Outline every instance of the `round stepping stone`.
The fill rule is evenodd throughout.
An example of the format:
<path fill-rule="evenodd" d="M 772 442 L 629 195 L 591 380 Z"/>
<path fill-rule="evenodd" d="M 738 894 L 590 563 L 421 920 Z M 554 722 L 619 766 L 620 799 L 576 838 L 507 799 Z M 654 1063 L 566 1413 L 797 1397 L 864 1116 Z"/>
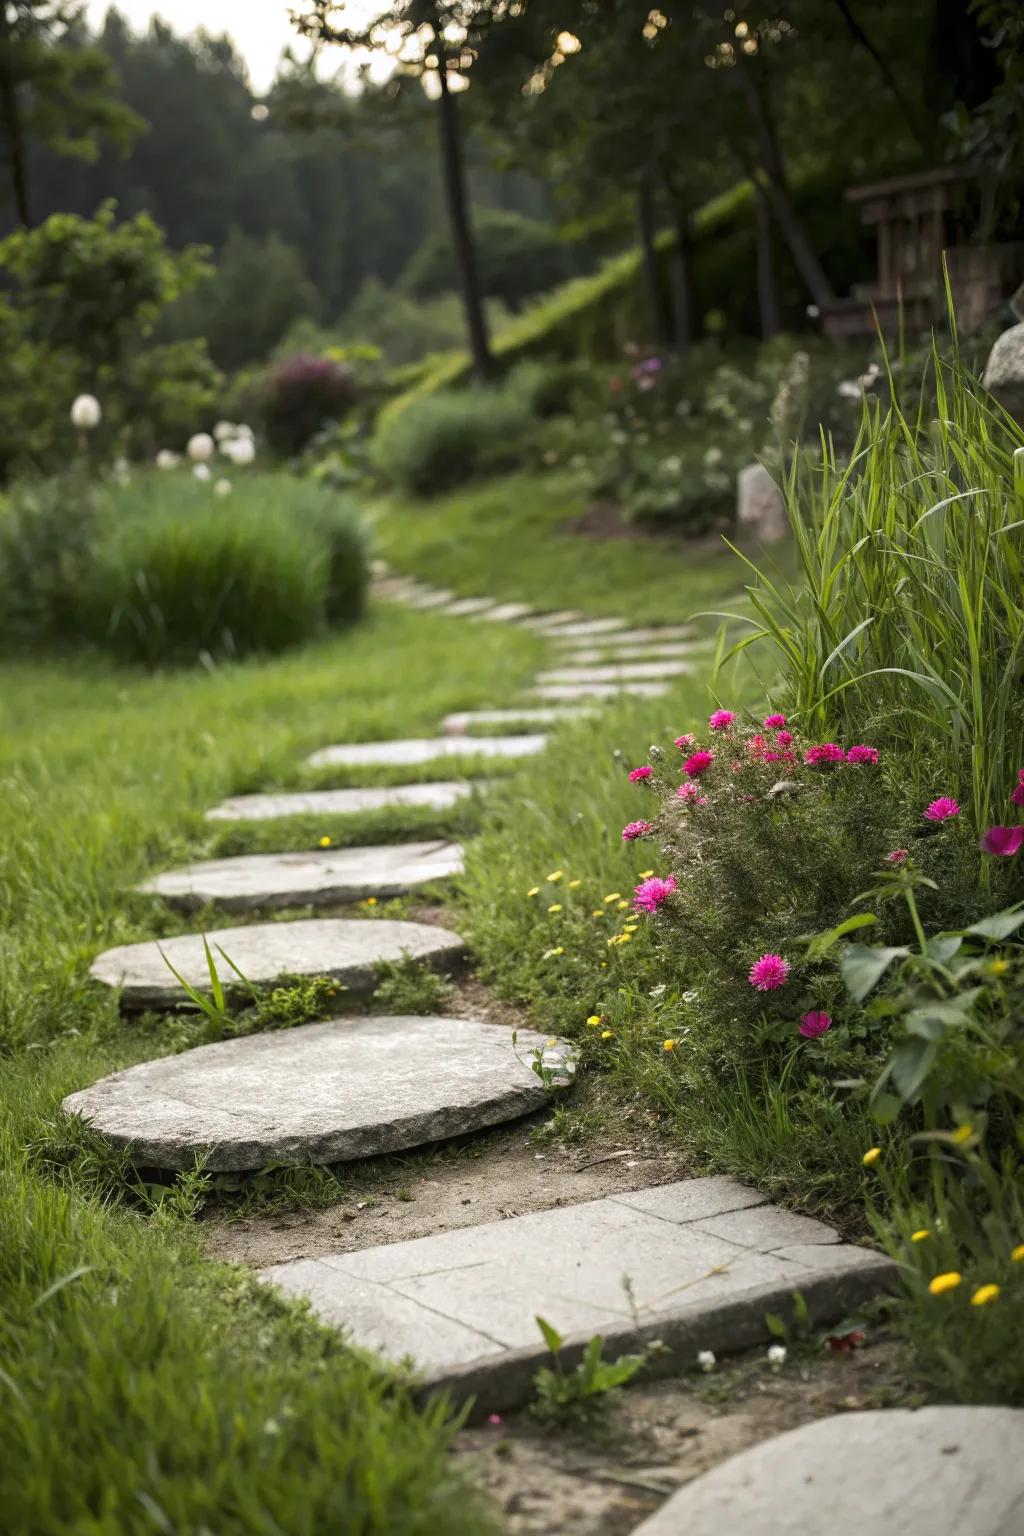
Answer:
<path fill-rule="evenodd" d="M 618 681 L 605 683 L 541 684 L 530 691 L 535 697 L 552 702 L 571 702 L 580 698 L 609 699 L 628 697 L 647 698 L 661 697 L 668 692 L 669 685 L 665 682 L 632 682 Z"/>
<path fill-rule="evenodd" d="M 232 857 L 198 863 L 159 874 L 138 887 L 141 892 L 162 897 L 173 908 L 190 912 L 212 902 L 229 911 L 246 911 L 308 905 L 322 905 L 359 900 L 370 896 L 384 898 L 400 896 L 416 887 L 462 873 L 463 849 L 456 843 L 436 841 Z"/>
<path fill-rule="evenodd" d="M 683 660 L 663 660 L 588 667 L 582 666 L 567 666 L 540 673 L 537 681 L 543 683 L 591 683 L 624 682 L 651 680 L 681 676 L 692 670 L 691 664 Z"/>
<path fill-rule="evenodd" d="M 206 819 L 213 821 L 259 821 L 303 814 L 340 815 L 368 813 L 399 807 L 422 807 L 440 811 L 448 810 L 474 793 L 474 784 L 470 781 L 439 782 L 385 787 L 347 788 L 317 791 L 257 794 L 231 797 L 206 812 Z"/>
<path fill-rule="evenodd" d="M 459 735 L 478 725 L 530 724 L 547 725 L 578 718 L 593 712 L 584 706 L 579 708 L 551 706 L 547 707 L 535 707 L 525 706 L 521 708 L 501 708 L 451 713 L 442 721 L 442 729 L 446 734 Z"/>
<path fill-rule="evenodd" d="M 376 966 L 383 962 L 398 962 L 407 957 L 442 969 L 451 967 L 463 954 L 465 945 L 457 935 L 437 926 L 384 919 L 311 919 L 292 922 L 273 922 L 211 931 L 206 936 L 224 987 L 239 986 L 226 955 L 250 983 L 272 985 L 290 977 L 332 977 L 352 992 L 367 991 L 373 988 Z M 114 948 L 99 955 L 90 968 L 91 977 L 108 986 L 121 989 L 121 1003 L 125 1009 L 168 1008 L 188 1002 L 187 994 L 177 981 L 167 962 L 195 989 L 209 992 L 209 974 L 202 934 L 191 934 Z"/>
<path fill-rule="evenodd" d="M 520 758 L 536 754 L 545 749 L 546 737 L 541 734 L 475 738 L 446 737 L 332 745 L 314 752 L 307 760 L 310 766 L 419 766 L 447 757 L 469 756 Z"/>
<path fill-rule="evenodd" d="M 64 1099 L 64 1111 L 79 1116 L 116 1148 L 129 1148 L 140 1167 L 191 1168 L 198 1153 L 210 1170 L 255 1170 L 270 1164 L 328 1164 L 416 1147 L 514 1119 L 542 1107 L 550 1096 L 528 1063 L 531 1051 L 545 1047 L 545 1036 L 519 1030 L 517 1059 L 508 1028 L 464 1019 L 406 1016 L 339 1019 L 220 1042 L 126 1069 Z"/>
<path fill-rule="evenodd" d="M 691 1482 L 634 1532 L 634 1536 L 720 1536 L 727 1531 L 752 1536 L 860 1536 L 868 1531 L 893 1536 L 1012 1536 L 1024 1530 L 1024 1410 L 981 1407 L 929 1407 L 917 1411 L 897 1410 L 846 1413 L 814 1422 L 757 1445 Z"/>

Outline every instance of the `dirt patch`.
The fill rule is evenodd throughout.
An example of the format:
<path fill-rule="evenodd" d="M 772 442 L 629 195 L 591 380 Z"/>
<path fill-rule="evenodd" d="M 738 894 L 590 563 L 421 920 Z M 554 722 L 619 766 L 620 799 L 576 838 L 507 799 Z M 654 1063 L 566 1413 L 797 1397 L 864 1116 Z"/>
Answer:
<path fill-rule="evenodd" d="M 841 1412 L 908 1403 L 895 1345 L 883 1338 L 848 1356 L 799 1354 L 776 1375 L 761 1352 L 732 1361 L 711 1376 L 696 1376 L 628 1388 L 607 1434 L 599 1439 L 543 1429 L 524 1414 L 507 1418 L 503 1423 L 463 1431 L 456 1446 L 504 1517 L 513 1536 L 626 1536 L 678 1488 L 735 1454 L 808 1421 Z"/>

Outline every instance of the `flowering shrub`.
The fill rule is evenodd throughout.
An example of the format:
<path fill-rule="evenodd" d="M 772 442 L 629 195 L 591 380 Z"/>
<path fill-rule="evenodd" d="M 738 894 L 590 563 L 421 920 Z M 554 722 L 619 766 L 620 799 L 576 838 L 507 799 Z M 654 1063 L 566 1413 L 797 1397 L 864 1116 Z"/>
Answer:
<path fill-rule="evenodd" d="M 262 422 L 268 443 L 275 452 L 286 457 L 293 457 L 328 423 L 342 420 L 353 405 L 356 393 L 354 375 L 346 365 L 307 353 L 299 353 L 282 361 L 271 370 L 265 383 L 261 405 Z"/>

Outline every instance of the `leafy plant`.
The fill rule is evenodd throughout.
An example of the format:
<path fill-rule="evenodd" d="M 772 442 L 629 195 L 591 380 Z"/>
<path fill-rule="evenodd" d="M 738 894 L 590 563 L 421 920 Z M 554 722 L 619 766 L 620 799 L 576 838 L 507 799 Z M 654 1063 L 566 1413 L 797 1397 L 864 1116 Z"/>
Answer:
<path fill-rule="evenodd" d="M 603 1339 L 599 1336 L 592 1337 L 584 1348 L 580 1362 L 569 1372 L 562 1365 L 561 1355 L 564 1339 L 552 1325 L 538 1315 L 535 1320 L 553 1359 L 553 1367 L 541 1367 L 534 1377 L 537 1398 L 530 1411 L 544 1424 L 558 1426 L 569 1424 L 590 1425 L 604 1417 L 621 1387 L 633 1379 L 646 1363 L 647 1355 L 624 1355 L 611 1362 L 603 1359 Z"/>
<path fill-rule="evenodd" d="M 497 389 L 440 392 L 410 405 L 401 415 L 383 422 L 374 444 L 374 457 L 379 468 L 400 486 L 419 496 L 435 495 L 482 473 L 511 467 L 521 455 L 531 429 L 531 416 L 520 399 Z"/>
<path fill-rule="evenodd" d="M 381 1008 L 397 1015 L 435 1014 L 442 1009 L 451 991 L 451 984 L 444 976 L 410 959 L 397 962 L 382 962 L 376 969 L 377 978 L 374 995 L 375 1001 Z"/>
<path fill-rule="evenodd" d="M 355 401 L 355 376 L 348 367 L 329 358 L 301 353 L 283 360 L 272 368 L 266 380 L 261 406 L 262 422 L 268 442 L 273 451 L 285 457 L 291 457 L 299 453 L 316 433 L 329 423 L 343 420 Z"/>

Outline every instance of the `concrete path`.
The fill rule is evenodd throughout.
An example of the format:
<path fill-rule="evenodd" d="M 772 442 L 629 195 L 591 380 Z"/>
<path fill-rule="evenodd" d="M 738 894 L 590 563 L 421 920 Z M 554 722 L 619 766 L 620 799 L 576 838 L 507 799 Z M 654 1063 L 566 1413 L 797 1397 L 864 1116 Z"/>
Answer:
<path fill-rule="evenodd" d="M 1024 1524 L 1024 1410 L 982 1407 L 928 1407 L 915 1411 L 901 1409 L 846 1413 L 812 1422 L 736 1455 L 675 1493 L 656 1514 L 636 1528 L 633 1536 L 867 1536 L 1021 1536 Z"/>
<path fill-rule="evenodd" d="M 137 888 L 143 893 L 159 896 L 176 910 L 195 911 L 210 903 L 237 912 L 311 905 L 330 905 L 375 897 L 385 899 L 402 895 L 417 887 L 446 879 L 463 872 L 463 850 L 456 842 L 434 841 L 242 856 L 197 863 L 157 875 Z"/>
<path fill-rule="evenodd" d="M 545 748 L 546 737 L 541 734 L 492 737 L 445 737 L 332 745 L 314 752 L 306 761 L 311 766 L 420 766 L 446 758 L 461 757 L 520 758 L 537 754 Z"/>
<path fill-rule="evenodd" d="M 509 1028 L 451 1017 L 371 1017 L 334 1020 L 227 1040 L 131 1067 L 64 1099 L 64 1112 L 79 1115 L 113 1147 L 129 1148 L 137 1165 L 173 1169 L 192 1168 L 198 1155 L 210 1170 L 256 1170 L 271 1164 L 330 1164 L 424 1145 L 514 1119 L 542 1107 L 550 1095 L 528 1063 L 531 1051 L 547 1049 L 544 1036 L 520 1031 L 516 1055 Z"/>
<path fill-rule="evenodd" d="M 352 992 L 372 990 L 378 963 L 414 959 L 444 970 L 460 960 L 466 947 L 458 936 L 437 926 L 382 919 L 310 919 L 301 921 L 258 924 L 211 931 L 206 936 L 222 981 L 228 990 L 244 992 L 229 961 L 254 985 L 270 985 L 295 977 L 332 977 Z M 113 948 L 97 957 L 89 971 L 94 980 L 121 991 L 121 1003 L 125 1009 L 168 1008 L 188 1003 L 188 996 L 175 978 L 171 966 L 195 989 L 209 992 L 209 971 L 201 933 Z"/>
<path fill-rule="evenodd" d="M 305 814 L 329 816 L 368 813 L 402 807 L 421 807 L 438 811 L 447 811 L 482 787 L 482 781 L 463 780 L 382 787 L 359 787 L 317 791 L 275 792 L 231 797 L 206 812 L 205 819 L 212 821 L 259 821 Z"/>
<path fill-rule="evenodd" d="M 722 1176 L 683 1182 L 357 1252 L 275 1266 L 261 1275 L 293 1295 L 307 1298 L 321 1317 L 346 1329 L 355 1344 L 396 1359 L 410 1354 L 428 1384 L 449 1387 L 458 1399 L 473 1394 L 491 1410 L 521 1404 L 533 1394 L 533 1374 L 549 1357 L 534 1320 L 539 1313 L 567 1339 L 564 1363 L 570 1369 L 593 1334 L 604 1335 L 608 1357 L 658 1338 L 663 1343 L 662 1367 L 692 1367 L 699 1349 L 740 1349 L 767 1336 L 766 1313 L 787 1311 L 793 1292 L 799 1289 L 816 1321 L 836 1318 L 886 1284 L 893 1267 L 875 1253 L 843 1244 L 829 1227 L 768 1205 L 760 1194 Z"/>

